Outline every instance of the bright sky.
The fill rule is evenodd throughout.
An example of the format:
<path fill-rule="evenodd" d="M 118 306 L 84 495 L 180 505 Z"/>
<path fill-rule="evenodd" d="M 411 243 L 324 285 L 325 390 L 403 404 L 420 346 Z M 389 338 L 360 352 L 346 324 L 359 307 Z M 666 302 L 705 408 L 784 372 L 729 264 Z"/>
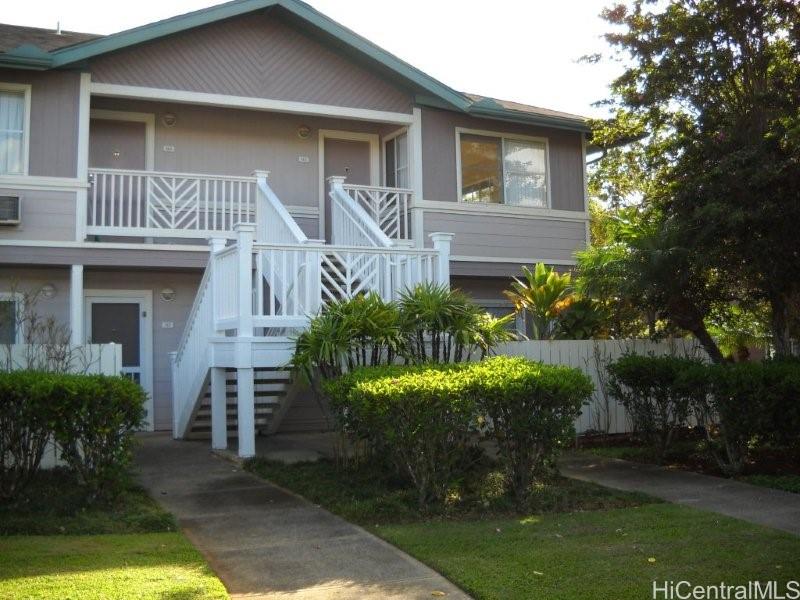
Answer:
<path fill-rule="evenodd" d="M 579 56 L 609 50 L 601 36 L 609 28 L 598 16 L 603 7 L 613 4 L 613 0 L 495 0 L 404 0 L 400 3 L 381 0 L 309 0 L 313 7 L 455 89 L 590 116 L 603 116 L 604 110 L 591 107 L 591 103 L 606 97 L 608 82 L 621 71 L 619 65 L 608 63 L 593 65 L 576 63 Z M 135 2 L 99 2 L 95 0 L 27 0 L 6 5 L 0 18 L 5 23 L 52 28 L 60 21 L 63 29 L 107 34 L 216 4 L 213 0 L 139 0 Z"/>

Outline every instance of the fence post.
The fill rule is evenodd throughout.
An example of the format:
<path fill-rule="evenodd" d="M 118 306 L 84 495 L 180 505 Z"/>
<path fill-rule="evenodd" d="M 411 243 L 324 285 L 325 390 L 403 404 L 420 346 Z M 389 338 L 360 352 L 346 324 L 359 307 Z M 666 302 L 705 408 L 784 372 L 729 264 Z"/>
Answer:
<path fill-rule="evenodd" d="M 450 286 L 450 259 L 451 243 L 455 234 L 447 232 L 434 232 L 429 235 L 433 243 L 433 247 L 437 252 L 438 262 L 436 272 L 436 283 Z"/>

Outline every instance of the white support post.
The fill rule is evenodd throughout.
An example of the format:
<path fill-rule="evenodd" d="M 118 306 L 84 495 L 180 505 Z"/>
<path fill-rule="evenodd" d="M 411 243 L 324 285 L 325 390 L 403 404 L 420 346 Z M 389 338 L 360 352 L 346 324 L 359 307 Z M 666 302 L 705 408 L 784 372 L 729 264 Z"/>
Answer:
<path fill-rule="evenodd" d="M 334 244 L 342 242 L 337 234 L 337 225 L 342 226 L 337 221 L 337 212 L 334 208 L 332 194 L 335 189 L 341 190 L 344 193 L 343 187 L 346 177 L 342 176 L 329 176 L 327 180 L 329 187 L 329 192 L 326 196 L 326 202 L 330 202 L 330 217 L 331 221 L 330 226 L 330 241 Z"/>
<path fill-rule="evenodd" d="M 219 283 L 216 279 L 214 271 L 214 256 L 226 247 L 226 239 L 222 238 L 212 238 L 208 240 L 210 250 L 209 257 L 209 266 L 211 270 L 210 288 L 211 294 L 212 319 L 213 329 L 216 330 L 216 324 L 219 313 L 217 305 L 217 292 L 215 288 Z"/>
<path fill-rule="evenodd" d="M 328 176 L 327 180 L 330 189 L 339 188 L 343 187 L 344 183 L 346 180 L 346 176 Z"/>
<path fill-rule="evenodd" d="M 253 280 L 252 276 L 253 254 L 253 244 L 255 225 L 239 223 L 234 226 L 237 237 L 238 265 L 238 289 L 237 293 L 238 317 L 238 337 L 253 337 Z"/>
<path fill-rule="evenodd" d="M 180 416 L 176 407 L 176 399 L 178 395 L 178 384 L 176 374 L 175 372 L 176 368 L 177 351 L 171 351 L 168 353 L 170 365 L 171 382 L 172 404 L 173 410 L 172 419 L 173 439 L 179 439 L 181 435 L 179 431 L 179 422 Z"/>
<path fill-rule="evenodd" d="M 455 233 L 441 232 L 434 232 L 429 235 L 433 243 L 433 247 L 437 252 L 437 258 L 436 281 L 440 284 L 445 284 L 449 286 L 450 282 L 450 261 L 451 243 Z"/>
<path fill-rule="evenodd" d="M 242 458 L 248 458 L 255 455 L 255 415 L 254 374 L 252 356 L 253 326 L 253 279 L 252 274 L 254 225 L 239 223 L 233 227 L 237 235 L 238 269 L 238 318 L 236 352 L 237 384 L 238 455 Z"/>
<path fill-rule="evenodd" d="M 72 346 L 82 345 L 84 342 L 84 288 L 83 283 L 84 265 L 71 265 L 70 280 L 70 340 Z"/>
<path fill-rule="evenodd" d="M 212 449 L 219 450 L 223 450 L 227 448 L 227 382 L 225 369 L 220 367 L 212 367 L 210 370 L 211 400 Z"/>
<path fill-rule="evenodd" d="M 76 178 L 84 184 L 75 194 L 76 205 L 75 236 L 76 241 L 82 242 L 86 239 L 87 217 L 87 201 L 89 153 L 89 143 L 91 88 L 91 73 L 81 73 L 79 87 L 78 125 L 77 142 Z"/>
<path fill-rule="evenodd" d="M 249 458 L 255 456 L 255 433 L 254 380 L 254 368 L 238 368 L 237 373 L 237 409 L 238 431 L 238 457 L 243 458 Z"/>

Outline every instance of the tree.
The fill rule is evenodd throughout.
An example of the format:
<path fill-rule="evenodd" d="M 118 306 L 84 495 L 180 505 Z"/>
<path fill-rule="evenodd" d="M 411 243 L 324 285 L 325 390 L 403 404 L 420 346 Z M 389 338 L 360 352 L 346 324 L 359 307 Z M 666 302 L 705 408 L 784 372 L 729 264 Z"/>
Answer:
<path fill-rule="evenodd" d="M 682 234 L 674 221 L 652 207 L 631 206 L 617 211 L 605 245 L 592 246 L 578 255 L 578 289 L 587 296 L 597 299 L 609 307 L 612 328 L 616 326 L 619 335 L 624 338 L 622 318 L 624 314 L 625 325 L 644 323 L 650 336 L 656 336 L 659 321 L 693 333 L 714 362 L 721 362 L 723 357 L 706 324 L 706 319 L 715 306 L 728 300 L 724 287 L 716 276 L 692 258 L 691 249 L 682 244 Z"/>
<path fill-rule="evenodd" d="M 616 174 L 616 189 L 627 190 L 634 181 L 646 204 L 657 206 L 667 228 L 658 236 L 669 237 L 672 258 L 681 264 L 689 296 L 719 292 L 719 301 L 768 302 L 772 336 L 777 355 L 789 353 L 792 330 L 797 327 L 800 301 L 800 239 L 795 230 L 800 218 L 800 4 L 792 0 L 674 0 L 666 4 L 652 0 L 635 0 L 629 7 L 620 4 L 604 11 L 605 20 L 621 30 L 607 34 L 606 40 L 630 59 L 630 66 L 612 85 L 618 127 L 610 123 L 600 137 L 624 139 L 634 123 L 646 130 L 651 137 L 605 158 L 600 171 Z M 666 312 L 695 321 L 694 309 L 710 306 L 704 301 L 694 306 L 674 304 Z M 654 165 L 646 177 L 636 175 L 636 169 L 619 165 Z M 621 173 L 634 173 L 635 177 L 622 178 Z M 704 283 L 694 278 L 709 277 Z"/>

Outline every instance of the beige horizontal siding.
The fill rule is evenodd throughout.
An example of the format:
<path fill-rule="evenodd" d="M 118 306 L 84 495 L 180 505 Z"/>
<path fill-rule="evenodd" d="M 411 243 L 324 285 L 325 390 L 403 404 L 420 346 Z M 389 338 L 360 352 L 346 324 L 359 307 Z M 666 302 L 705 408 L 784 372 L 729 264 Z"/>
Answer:
<path fill-rule="evenodd" d="M 575 251 L 585 246 L 585 224 L 581 221 L 561 221 L 546 219 L 538 219 L 534 217 L 460 214 L 426 211 L 424 221 L 426 234 L 437 231 L 455 233 L 451 250 L 452 255 L 456 256 L 515 259 L 519 260 L 568 261 L 573 259 Z"/>
<path fill-rule="evenodd" d="M 0 226 L 0 240 L 43 240 L 66 241 L 75 239 L 75 219 L 76 196 L 75 192 L 26 190 L 8 188 L 0 188 L 0 196 L 19 196 L 22 200 L 21 225 L 17 226 L 5 225 Z"/>
<path fill-rule="evenodd" d="M 30 84 L 31 88 L 29 175 L 61 177 L 75 177 L 77 168 L 78 108 L 79 104 L 80 74 L 75 71 L 58 71 L 36 72 L 21 70 L 0 69 L 0 82 Z"/>

